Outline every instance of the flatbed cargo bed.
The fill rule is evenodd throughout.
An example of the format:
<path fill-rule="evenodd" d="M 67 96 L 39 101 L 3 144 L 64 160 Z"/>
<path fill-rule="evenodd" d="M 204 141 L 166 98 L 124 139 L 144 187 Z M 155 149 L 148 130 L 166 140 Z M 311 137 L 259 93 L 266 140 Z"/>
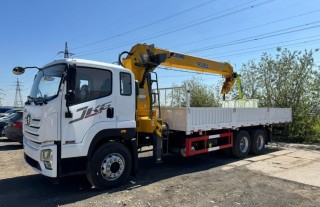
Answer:
<path fill-rule="evenodd" d="M 292 113 L 291 108 L 262 108 L 252 107 L 248 108 L 234 107 L 229 108 L 219 107 L 190 107 L 191 97 L 189 90 L 183 87 L 173 87 L 171 88 L 166 88 L 160 89 L 160 94 L 161 116 L 163 120 L 169 124 L 170 130 L 181 131 L 185 132 L 188 135 L 194 132 L 203 131 L 225 129 L 237 129 L 242 127 L 261 126 L 267 126 L 272 124 L 292 122 Z M 245 102 L 250 100 L 241 100 Z"/>
<path fill-rule="evenodd" d="M 291 114 L 291 108 L 225 108 L 203 107 L 161 107 L 161 113 L 163 120 L 169 124 L 171 130 L 182 131 L 186 132 L 187 135 L 198 131 L 203 131 L 223 129 L 236 129 L 241 127 L 245 127 L 263 125 L 267 125 L 279 123 L 284 123 L 291 122 L 292 119 Z"/>

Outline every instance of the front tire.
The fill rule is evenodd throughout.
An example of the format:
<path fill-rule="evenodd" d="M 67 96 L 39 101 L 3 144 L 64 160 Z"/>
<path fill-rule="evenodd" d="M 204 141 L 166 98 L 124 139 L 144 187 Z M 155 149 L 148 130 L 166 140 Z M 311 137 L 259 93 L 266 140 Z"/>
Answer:
<path fill-rule="evenodd" d="M 243 158 L 247 156 L 249 152 L 250 146 L 250 136 L 248 132 L 244 130 L 241 130 L 236 133 L 232 149 L 232 153 L 235 157 L 239 158 Z"/>
<path fill-rule="evenodd" d="M 122 184 L 129 178 L 132 164 L 132 160 L 131 155 L 127 147 L 117 142 L 108 142 L 99 148 L 94 154 L 88 166 L 87 175 L 89 182 L 98 189 L 106 189 L 118 186 Z"/>

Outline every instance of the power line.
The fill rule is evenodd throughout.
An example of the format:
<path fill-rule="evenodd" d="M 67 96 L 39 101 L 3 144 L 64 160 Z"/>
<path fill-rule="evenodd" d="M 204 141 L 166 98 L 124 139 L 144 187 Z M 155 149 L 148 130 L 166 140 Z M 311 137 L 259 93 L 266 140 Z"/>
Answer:
<path fill-rule="evenodd" d="M 305 2 L 299 2 L 301 3 L 292 4 L 288 5 L 287 4 L 285 8 L 283 8 L 279 7 L 276 11 L 276 9 L 271 10 L 273 11 L 268 11 L 268 12 L 261 15 L 255 15 L 255 18 L 262 17 L 260 16 L 265 16 L 266 14 L 269 15 L 273 13 L 279 12 L 279 10 L 282 14 L 283 10 L 283 9 L 287 9 L 286 10 L 290 8 L 295 7 L 302 4 L 305 4 Z M 227 35 L 236 33 L 237 32 L 232 32 L 230 33 L 226 33 L 222 35 L 218 35 L 219 37 L 221 36 L 225 37 Z M 233 22 L 232 24 L 224 25 L 225 26 L 237 25 L 238 23 Z M 180 45 L 176 45 L 170 46 L 173 48 L 179 47 L 181 45 L 179 44 Z M 308 13 L 318 12 L 317 11 L 316 9 L 315 11 L 309 12 Z M 243 20 L 241 21 L 242 23 L 246 21 L 248 20 Z M 219 27 L 220 30 L 225 27 Z M 206 31 L 206 32 L 209 31 L 213 30 L 211 29 L 207 30 Z M 177 40 L 173 40 L 171 41 L 175 41 Z M 216 31 L 216 28 L 212 28 L 215 29 Z M 204 39 L 199 40 L 201 41 Z M 223 12 L 218 12 L 221 13 Z M 250 1 L 249 3 L 251 3 Z M 307 14 L 306 12 L 305 14 Z M 304 15 L 303 13 L 302 15 Z M 251 21 L 251 18 L 250 19 Z"/>
<path fill-rule="evenodd" d="M 309 12 L 293 16 L 277 20 L 273 21 L 258 25 L 250 27 L 245 28 L 240 30 L 237 30 L 233 32 L 230 32 L 218 35 L 212 37 L 206 38 L 199 40 L 182 44 L 171 46 L 174 47 L 179 47 L 192 44 L 201 42 L 216 38 L 221 37 L 226 37 L 224 36 L 229 35 L 241 32 L 246 31 L 257 28 L 268 25 L 284 21 L 307 15 L 314 13 L 319 12 L 320 10 L 316 10 Z"/>
<path fill-rule="evenodd" d="M 275 49 L 279 47 L 281 48 L 282 47 L 290 48 L 294 46 L 305 45 L 310 45 L 315 43 L 316 42 L 320 42 L 320 39 L 318 39 L 316 40 L 303 42 L 291 44 L 286 45 L 282 45 L 275 47 L 271 47 L 258 50 L 256 50 L 240 53 L 233 54 L 220 56 L 216 56 L 216 58 L 220 58 L 234 56 L 238 56 L 246 54 L 250 54 L 259 52 L 268 50 Z M 213 56 L 209 56 L 207 57 L 211 57 Z"/>
<path fill-rule="evenodd" d="M 114 45 L 112 46 L 117 46 L 112 48 L 107 48 L 107 50 L 109 50 L 117 48 L 128 45 L 141 40 L 146 40 L 144 39 L 150 37 L 150 35 L 148 35 L 143 37 L 138 40 L 132 41 L 134 40 L 128 41 L 124 44 L 123 43 L 119 45 L 119 44 Z M 202 19 L 215 15 L 226 12 L 227 11 L 231 10 L 240 6 L 242 6 L 253 2 L 258 0 L 253 0 L 247 3 L 236 6 L 226 10 L 222 12 L 215 13 L 215 14 L 200 18 L 196 20 L 191 21 L 191 22 L 195 22 Z M 91 49 L 93 50 L 88 50 L 83 53 L 86 53 L 91 52 L 103 49 L 106 49 L 106 47 L 99 47 L 101 48 Z M 163 31 L 167 31 L 171 29 L 175 29 L 178 27 L 176 26 L 165 30 Z M 191 24 L 189 20 L 188 23 L 186 23 L 178 26 L 180 26 Z M 85 55 L 81 55 L 79 56 L 83 56 Z M 158 34 L 158 31 L 157 33 L 154 34 Z"/>
<path fill-rule="evenodd" d="M 217 55 L 226 54 L 233 54 L 235 52 L 244 51 L 252 49 L 261 48 L 273 45 L 284 47 L 282 46 L 287 46 L 285 45 L 279 45 L 285 43 L 292 42 L 300 40 L 304 40 L 316 37 L 320 37 L 320 35 L 314 35 L 312 36 L 301 38 L 294 39 L 285 41 L 277 42 L 275 43 L 262 45 L 248 48 L 244 48 L 236 50 L 233 50 L 233 52 L 228 52 L 212 54 L 208 56 L 205 57 L 212 57 Z M 304 43 L 311 41 L 316 41 L 314 40 L 308 40 L 310 41 L 305 41 L 299 42 L 299 44 Z M 221 57 L 225 57 L 223 56 L 218 56 Z M 315 39 L 318 40 L 320 39 Z"/>
<path fill-rule="evenodd" d="M 156 69 L 169 70 L 183 72 L 188 73 L 192 73 L 195 75 L 179 75 L 163 76 L 158 75 L 160 76 L 158 77 L 165 78 L 177 78 L 182 77 L 182 78 L 186 76 L 190 77 L 207 75 L 214 76 L 218 76 L 220 75 L 210 74 L 200 73 L 189 71 L 178 70 L 170 68 L 164 68 L 159 67 Z M 271 49 L 275 49 L 277 47 L 273 47 L 271 48 L 267 48 L 260 50 L 253 51 L 242 53 L 234 54 L 230 56 L 236 55 L 239 56 L 237 55 L 247 54 L 259 51 L 263 51 Z M 280 47 L 291 46 L 297 46 L 299 44 L 303 44 L 301 43 L 296 43 L 294 44 L 287 45 L 283 45 Z M 320 39 L 318 39 L 316 40 L 309 41 L 314 43 L 308 43 L 310 44 L 314 44 L 315 41 L 320 41 Z M 172 83 L 172 81 L 166 81 L 164 82 L 160 82 L 163 83 Z M 227 57 L 231 55 L 227 55 L 225 56 L 218 56 L 221 57 Z M 320 61 L 318 61 L 314 63 L 316 64 L 320 62 Z"/>
<path fill-rule="evenodd" d="M 176 28 L 170 31 L 167 31 L 157 35 L 147 38 L 145 39 L 152 39 L 169 34 L 183 30 L 187 29 L 191 27 L 198 26 L 202 24 L 207 23 L 211 21 L 223 18 L 238 13 L 261 6 L 272 2 L 276 0 L 268 0 L 257 4 L 246 7 L 235 11 L 231 12 L 218 16 L 213 17 L 202 21 L 193 23 L 186 26 L 180 27 L 181 28 Z"/>
<path fill-rule="evenodd" d="M 305 26 L 311 25 L 317 23 L 319 23 L 320 21 L 315 21 L 317 22 L 313 22 L 288 28 L 275 31 L 259 35 L 241 39 L 219 44 L 195 49 L 188 51 L 184 52 L 189 54 L 191 53 L 195 53 L 213 49 L 218 48 L 225 47 L 237 44 L 240 44 L 248 42 L 260 40 L 269 38 L 282 35 L 293 33 L 306 30 L 313 29 L 319 27 L 320 27 L 320 25 L 318 25 L 307 27 Z M 79 56 L 84 56 L 97 53 L 103 51 L 99 51 L 97 52 L 89 53 L 87 54 L 81 55 Z M 299 27 L 304 27 L 306 28 L 296 29 L 297 28 L 301 28 Z M 113 49 L 115 48 L 110 48 L 110 50 Z M 102 50 L 105 51 L 107 50 Z"/>
<path fill-rule="evenodd" d="M 86 47 L 93 45 L 110 40 L 116 38 L 126 35 L 133 32 L 138 31 L 145 28 L 152 26 L 159 23 L 173 18 L 177 16 L 179 16 L 185 13 L 189 12 L 193 10 L 209 4 L 214 2 L 216 2 L 211 0 L 187 9 L 177 13 L 155 21 L 144 25 L 127 31 L 101 40 L 90 43 L 80 46 L 73 48 L 73 50 L 81 48 Z"/>
<path fill-rule="evenodd" d="M 132 19 L 132 18 L 140 15 L 146 12 L 147 11 L 152 11 L 159 3 L 157 2 L 148 7 L 144 7 L 143 5 L 143 9 L 139 10 L 131 10 L 132 13 L 127 16 L 125 16 L 119 20 L 118 18 L 117 22 L 120 22 L 127 21 L 127 19 Z M 88 30 L 90 31 L 84 32 L 86 31 L 82 31 L 81 35 L 82 37 L 74 38 L 69 40 L 69 42 L 73 42 L 74 40 L 82 38 L 83 36 L 86 36 L 91 35 L 93 30 Z M 94 29 L 95 33 L 96 32 L 102 29 L 108 28 L 111 26 L 109 25 L 105 25 L 100 27 L 96 29 Z M 53 56 L 52 60 L 54 58 Z M 71 48 L 74 49 L 76 48 Z"/>
<path fill-rule="evenodd" d="M 191 27 L 198 26 L 205 23 L 222 18 L 238 13 L 264 5 L 272 2 L 276 0 L 268 0 L 266 1 L 249 6 L 235 11 L 220 15 L 221 16 L 213 16 L 217 14 L 216 12 L 214 15 L 210 15 L 206 17 L 203 17 L 207 19 L 201 21 L 195 20 L 190 25 L 190 20 L 188 24 L 183 24 L 187 26 L 180 25 L 177 29 L 177 26 L 167 29 L 161 33 L 157 32 L 156 35 L 151 36 L 126 43 L 125 44 L 115 45 L 115 47 L 109 48 L 104 48 L 106 47 L 91 50 L 83 52 L 82 54 L 76 56 L 78 57 L 90 55 L 114 49 L 128 45 L 136 43 L 136 42 L 148 40 L 152 39 L 166 35 L 186 29 Z M 218 13 L 225 13 L 225 12 L 244 5 L 257 1 L 258 0 L 254 0 L 247 3 L 246 3 Z M 207 18 L 210 17 L 212 18 Z M 199 18 L 202 19 L 204 18 Z"/>
<path fill-rule="evenodd" d="M 133 40 L 128 42 L 124 44 L 123 43 L 114 45 L 110 48 L 102 47 L 86 51 L 81 53 L 77 55 L 78 57 L 90 55 L 102 52 L 108 51 L 125 46 L 132 44 L 134 44 L 137 42 L 146 40 L 145 38 L 143 39 L 141 39 L 134 41 Z M 244 5 L 249 4 L 258 0 L 253 0 L 253 1 L 233 7 L 222 12 L 215 13 L 214 15 L 222 13 Z M 286 9 L 290 7 L 300 5 L 301 3 L 300 4 L 296 4 L 292 5 L 286 7 Z M 203 17 L 199 19 L 198 20 L 206 18 L 213 15 L 210 15 L 206 17 Z M 153 37 L 148 36 L 147 35 L 148 39 L 152 39 Z M 194 22 L 198 21 L 196 20 L 192 21 Z M 187 24 L 190 23 L 190 21 L 187 23 Z M 167 31 L 168 29 L 164 30 Z M 185 24 L 183 24 L 183 25 L 187 25 Z M 175 28 L 177 27 L 172 27 Z M 182 26 L 181 24 L 180 26 Z"/>
<path fill-rule="evenodd" d="M 248 42 L 255 41 L 268 38 L 282 35 L 311 29 L 315 28 L 320 27 L 320 25 L 310 26 L 305 28 L 297 29 L 295 28 L 303 27 L 317 23 L 319 23 L 320 21 L 315 21 L 317 22 L 313 22 L 297 26 L 284 29 L 271 32 L 255 36 L 240 39 L 215 45 L 204 47 L 188 51 L 185 53 L 195 53 L 212 49 L 229 46 Z M 287 30 L 291 30 L 292 31 L 287 31 Z M 278 33 L 279 34 L 274 34 L 274 33 Z"/>
<path fill-rule="evenodd" d="M 181 72 L 193 74 L 200 75 L 221 76 L 220 75 L 203 73 L 191 71 L 188 71 L 176 69 L 164 67 L 159 66 L 157 69 L 164 70 L 176 71 Z M 316 39 L 307 41 L 300 42 L 292 44 L 284 45 L 277 45 L 280 47 L 295 46 L 301 44 L 312 43 L 320 41 L 320 38 Z M 314 35 L 316 36 L 312 36 L 304 38 L 299 38 L 294 40 L 284 41 L 282 42 L 290 42 L 298 40 L 311 38 L 314 37 L 319 37 L 320 35 Z M 162 78 L 167 77 L 165 78 L 172 77 L 177 78 L 183 76 L 195 76 L 193 75 L 179 75 L 175 76 L 161 76 Z M 277 48 L 278 47 L 273 47 L 269 48 L 265 48 L 258 50 L 247 52 L 248 53 L 259 51 L 263 51 L 265 50 Z M 239 53 L 235 54 L 231 54 L 234 55 L 238 55 L 245 54 L 247 53 Z M 248 48 L 244 49 L 236 50 L 239 51 L 249 49 L 253 49 L 251 48 Z M 227 55 L 225 56 L 217 56 L 220 57 L 226 57 L 231 55 Z M 252 47 L 255 48 L 261 47 L 263 46 L 259 46 L 257 47 Z M 212 55 L 208 56 L 206 57 L 209 57 L 214 56 Z M 280 44 L 278 43 L 275 43 L 272 45 L 276 44 Z M 265 46 L 269 46 L 267 45 L 262 45 Z"/>

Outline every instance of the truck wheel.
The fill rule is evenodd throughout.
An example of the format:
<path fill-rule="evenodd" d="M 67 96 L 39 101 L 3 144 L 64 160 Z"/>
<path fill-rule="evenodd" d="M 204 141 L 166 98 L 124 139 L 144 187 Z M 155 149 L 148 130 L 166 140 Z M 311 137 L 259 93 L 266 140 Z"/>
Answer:
<path fill-rule="evenodd" d="M 109 142 L 100 147 L 94 154 L 88 166 L 87 175 L 89 182 L 98 189 L 106 189 L 118 186 L 124 183 L 129 177 L 132 164 L 132 159 L 129 150 L 123 145 L 119 143 L 115 142 Z"/>
<path fill-rule="evenodd" d="M 250 136 L 248 132 L 243 130 L 238 132 L 237 131 L 234 141 L 232 151 L 232 153 L 235 157 L 240 158 L 246 157 L 248 155 L 250 147 Z"/>
<path fill-rule="evenodd" d="M 265 145 L 266 135 L 264 131 L 259 129 L 258 130 L 254 130 L 251 135 L 251 142 L 250 153 L 256 155 L 260 154 L 264 151 Z"/>

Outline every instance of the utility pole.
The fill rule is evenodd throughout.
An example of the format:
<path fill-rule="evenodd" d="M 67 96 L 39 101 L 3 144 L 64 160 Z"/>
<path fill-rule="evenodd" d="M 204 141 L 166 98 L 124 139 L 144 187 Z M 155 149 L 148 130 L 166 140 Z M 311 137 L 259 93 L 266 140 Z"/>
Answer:
<path fill-rule="evenodd" d="M 68 46 L 66 41 L 65 44 L 65 50 L 63 51 L 58 52 L 58 54 L 64 54 L 64 58 L 68 58 L 73 55 L 74 55 L 74 53 L 70 53 L 68 50 Z"/>
<path fill-rule="evenodd" d="M 21 87 L 20 82 L 17 77 L 17 81 L 15 87 L 16 85 L 16 91 L 14 103 L 14 107 L 17 108 L 23 107 L 23 103 L 21 93 L 21 89 L 22 91 Z"/>
<path fill-rule="evenodd" d="M 6 94 L 1 92 L 2 91 L 4 90 L 0 89 L 0 96 L 1 95 L 6 95 Z M 2 101 L 1 100 L 3 100 L 3 98 L 0 98 L 0 104 L 0 108 L 2 105 Z"/>

